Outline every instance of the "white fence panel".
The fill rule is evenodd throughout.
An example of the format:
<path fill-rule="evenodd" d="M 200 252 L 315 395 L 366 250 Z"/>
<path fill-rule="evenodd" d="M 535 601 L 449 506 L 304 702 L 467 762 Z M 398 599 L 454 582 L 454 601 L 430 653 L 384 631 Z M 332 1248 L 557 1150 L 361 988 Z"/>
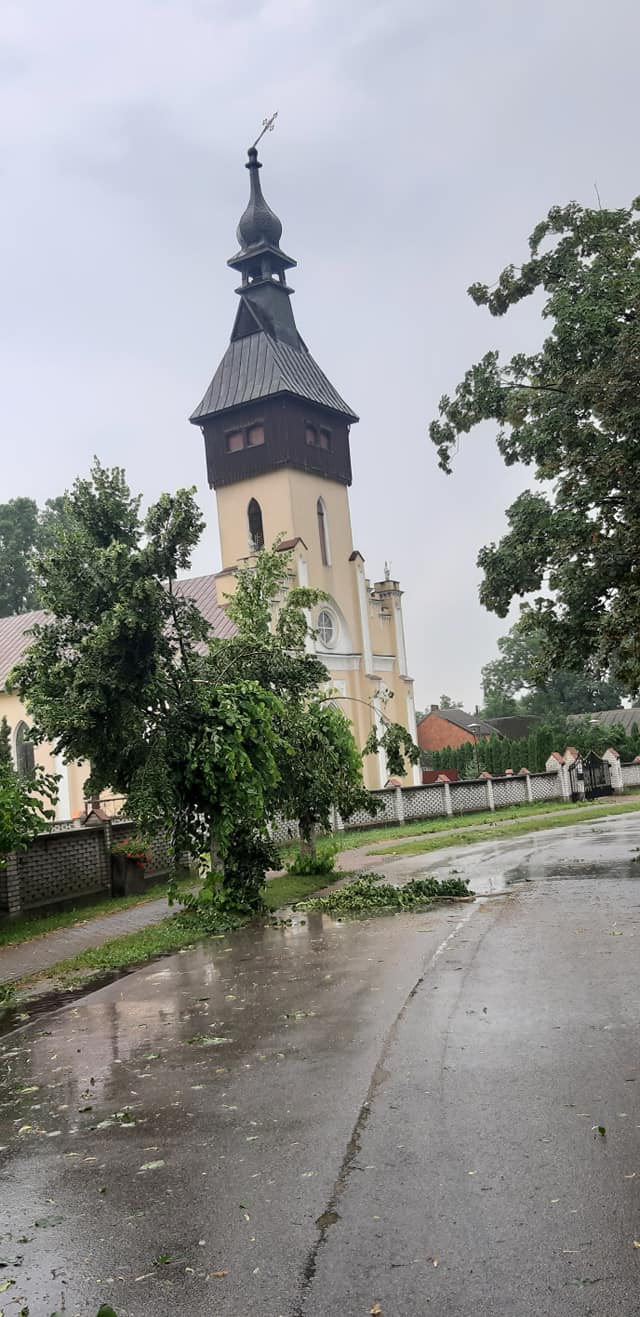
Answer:
<path fill-rule="evenodd" d="M 450 782 L 450 787 L 453 815 L 458 814 L 484 810 L 488 808 L 487 793 L 484 782 L 464 781 Z"/>
<path fill-rule="evenodd" d="M 371 793 L 382 803 L 383 807 L 378 814 L 373 814 L 364 809 L 356 810 L 345 822 L 345 826 L 350 827 L 365 826 L 371 824 L 382 824 L 396 821 L 395 798 L 395 788 L 385 788 Z"/>
<path fill-rule="evenodd" d="M 297 822 L 287 820 L 279 817 L 272 820 L 270 827 L 270 831 L 273 841 L 277 844 L 283 844 L 290 841 L 299 839 L 299 830 Z"/>
<path fill-rule="evenodd" d="M 406 821 L 434 817 L 440 817 L 446 815 L 445 790 L 443 784 L 436 783 L 410 788 L 402 788 L 404 815 Z"/>
<path fill-rule="evenodd" d="M 640 785 L 640 763 L 621 764 L 623 783 L 625 787 Z"/>
<path fill-rule="evenodd" d="M 527 802 L 526 784 L 522 777 L 509 777 L 492 778 L 494 799 L 496 809 L 502 808 L 513 805 L 519 805 Z"/>
<path fill-rule="evenodd" d="M 531 773 L 530 779 L 533 801 L 542 801 L 562 798 L 562 790 L 560 778 L 560 773 L 556 772 L 548 773 Z"/>

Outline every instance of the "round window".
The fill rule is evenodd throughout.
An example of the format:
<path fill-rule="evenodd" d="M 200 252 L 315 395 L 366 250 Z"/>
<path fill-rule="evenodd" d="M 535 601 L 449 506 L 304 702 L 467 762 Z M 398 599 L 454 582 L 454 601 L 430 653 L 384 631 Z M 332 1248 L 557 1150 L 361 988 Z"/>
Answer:
<path fill-rule="evenodd" d="M 329 647 L 334 643 L 336 636 L 336 625 L 332 614 L 326 609 L 322 609 L 318 615 L 317 630 L 318 637 L 324 646 Z"/>

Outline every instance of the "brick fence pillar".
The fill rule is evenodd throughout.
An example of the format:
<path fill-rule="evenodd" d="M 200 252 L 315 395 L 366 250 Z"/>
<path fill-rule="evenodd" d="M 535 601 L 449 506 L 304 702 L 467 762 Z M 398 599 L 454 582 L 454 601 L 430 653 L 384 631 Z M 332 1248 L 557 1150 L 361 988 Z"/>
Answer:
<path fill-rule="evenodd" d="M 534 799 L 533 796 L 532 785 L 529 774 L 524 774 L 525 782 L 526 798 L 528 803 L 532 804 Z"/>
<path fill-rule="evenodd" d="M 396 821 L 401 824 L 405 822 L 404 809 L 404 804 L 402 792 L 402 788 L 396 786 L 394 794 L 394 809 Z"/>
<path fill-rule="evenodd" d="M 6 868 L 7 886 L 7 903 L 8 913 L 10 917 L 15 917 L 19 915 L 21 910 L 20 882 L 17 857 L 14 851 L 8 855 Z"/>
<path fill-rule="evenodd" d="M 615 793 L 622 793 L 624 790 L 624 780 L 619 756 L 615 750 L 609 748 L 604 752 L 603 759 L 608 762 L 610 769 L 610 775 L 612 788 Z"/>
<path fill-rule="evenodd" d="M 444 798 L 445 814 L 450 817 L 453 813 L 453 809 L 450 786 L 449 781 L 447 781 L 442 783 Z"/>
<path fill-rule="evenodd" d="M 487 802 L 487 808 L 493 812 L 495 809 L 495 803 L 493 785 L 491 778 L 485 778 L 485 786 Z"/>

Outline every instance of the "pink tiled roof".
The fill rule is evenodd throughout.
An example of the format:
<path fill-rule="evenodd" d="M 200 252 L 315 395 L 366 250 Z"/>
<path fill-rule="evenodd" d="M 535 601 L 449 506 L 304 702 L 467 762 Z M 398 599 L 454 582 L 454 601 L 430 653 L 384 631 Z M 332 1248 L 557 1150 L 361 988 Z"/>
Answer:
<path fill-rule="evenodd" d="M 214 636 L 219 639 L 227 639 L 236 634 L 235 624 L 230 620 L 224 607 L 219 604 L 217 594 L 216 579 L 214 575 L 185 578 L 176 582 L 174 588 L 178 593 L 193 600 L 204 618 L 210 624 Z"/>
<path fill-rule="evenodd" d="M 4 689 L 8 674 L 28 650 L 30 642 L 29 632 L 35 624 L 46 622 L 49 616 L 44 610 L 36 610 L 0 619 L 0 690 Z M 181 596 L 191 598 L 205 619 L 210 624 L 214 637 L 224 639 L 233 636 L 236 631 L 235 624 L 228 618 L 226 610 L 218 604 L 215 575 L 209 575 L 182 579 L 176 582 L 174 588 Z"/>
<path fill-rule="evenodd" d="M 8 674 L 29 647 L 30 639 L 28 633 L 36 623 L 44 623 L 47 619 L 47 614 L 42 610 L 35 610 L 21 614 L 0 618 L 0 690 L 4 689 Z"/>

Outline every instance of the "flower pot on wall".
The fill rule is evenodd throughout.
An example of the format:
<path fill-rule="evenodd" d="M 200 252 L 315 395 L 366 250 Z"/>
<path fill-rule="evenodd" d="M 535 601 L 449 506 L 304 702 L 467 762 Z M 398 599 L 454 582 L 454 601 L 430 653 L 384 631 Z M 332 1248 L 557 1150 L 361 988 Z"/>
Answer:
<path fill-rule="evenodd" d="M 132 895 L 144 892 L 149 883 L 148 875 L 138 861 L 121 852 L 111 852 L 112 894 L 116 896 Z"/>

